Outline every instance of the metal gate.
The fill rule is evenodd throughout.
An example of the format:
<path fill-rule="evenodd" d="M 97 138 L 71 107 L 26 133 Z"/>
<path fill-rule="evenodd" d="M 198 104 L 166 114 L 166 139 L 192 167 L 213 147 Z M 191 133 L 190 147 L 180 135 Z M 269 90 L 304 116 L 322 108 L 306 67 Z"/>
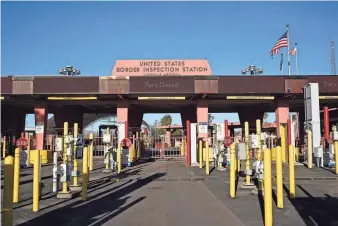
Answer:
<path fill-rule="evenodd" d="M 170 136 L 172 137 L 164 136 L 152 136 L 154 137 L 141 138 L 143 142 L 142 141 L 144 149 L 142 153 L 144 158 L 150 158 L 155 160 L 164 161 L 185 161 L 186 159 L 186 137 L 180 136 Z"/>

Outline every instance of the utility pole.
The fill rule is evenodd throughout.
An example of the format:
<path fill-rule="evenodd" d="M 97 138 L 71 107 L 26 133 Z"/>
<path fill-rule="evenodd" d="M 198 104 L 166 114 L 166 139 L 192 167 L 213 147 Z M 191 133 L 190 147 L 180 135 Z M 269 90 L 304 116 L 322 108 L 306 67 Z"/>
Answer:
<path fill-rule="evenodd" d="M 333 39 L 330 43 L 330 52 L 331 68 L 331 74 L 333 75 L 337 75 L 336 72 L 335 57 L 335 53 L 334 42 Z"/>

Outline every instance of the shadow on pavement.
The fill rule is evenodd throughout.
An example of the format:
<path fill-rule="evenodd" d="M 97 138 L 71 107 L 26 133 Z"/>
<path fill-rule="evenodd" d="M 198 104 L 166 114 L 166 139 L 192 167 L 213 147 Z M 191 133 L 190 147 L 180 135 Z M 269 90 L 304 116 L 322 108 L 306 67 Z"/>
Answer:
<path fill-rule="evenodd" d="M 164 173 L 157 173 L 148 177 L 136 180 L 132 183 L 115 191 L 106 191 L 101 194 L 97 194 L 93 197 L 89 197 L 88 201 L 82 201 L 80 200 L 52 211 L 44 214 L 24 223 L 20 224 L 22 226 L 32 225 L 37 226 L 41 225 L 42 226 L 46 225 L 50 226 L 55 225 L 75 225 L 101 225 L 146 198 L 147 197 L 141 197 L 130 203 L 126 204 L 127 200 L 131 197 L 126 195 L 150 183 L 154 180 L 167 175 Z M 102 194 L 105 194 L 103 197 Z"/>
<path fill-rule="evenodd" d="M 33 181 L 33 179 L 29 179 L 29 180 L 20 181 L 20 185 L 29 184 L 27 183 L 32 183 Z M 50 176 L 41 177 L 41 180 L 45 180 L 53 178 L 53 175 L 48 175 Z M 3 189 L 4 185 L 1 185 L 1 189 Z"/>
<path fill-rule="evenodd" d="M 328 171 L 333 174 L 336 175 L 335 170 L 333 168 L 323 167 L 321 169 Z"/>
<path fill-rule="evenodd" d="M 307 226 L 334 226 L 338 225 L 338 216 L 337 212 L 338 206 L 338 199 L 325 194 L 324 193 L 325 197 L 313 197 L 302 185 L 296 185 L 302 192 L 309 197 L 297 197 L 292 199 L 288 197 L 288 199 L 292 204 Z M 283 186 L 286 193 L 289 194 L 289 189 L 284 185 Z"/>
<path fill-rule="evenodd" d="M 107 176 L 90 181 L 89 180 L 88 187 L 88 194 L 97 190 L 108 186 L 113 184 L 112 179 L 115 176 L 109 175 Z M 13 209 L 18 209 L 27 206 L 32 205 L 32 201 L 32 197 L 30 197 L 19 201 L 21 202 L 20 203 L 14 205 Z M 44 200 L 55 197 L 56 195 L 57 194 L 50 191 L 49 192 L 42 194 L 40 200 Z M 136 174 L 140 172 L 142 168 L 140 167 L 135 168 L 140 170 L 130 169 L 129 169 L 123 172 L 125 172 L 125 177 L 127 177 L 126 173 L 132 170 L 132 174 Z M 46 208 L 42 208 L 44 209 L 51 208 L 49 207 L 55 206 L 68 201 L 69 200 L 64 200 L 64 201 L 51 205 Z M 73 194 L 72 199 L 74 199 L 80 196 L 80 192 L 79 194 L 78 192 Z M 122 184 L 112 189 L 113 190 L 114 190 L 122 186 L 127 183 Z M 133 180 L 130 180 L 126 182 L 128 183 L 132 181 Z M 23 203 L 28 201 L 30 200 L 31 202 L 25 203 Z"/>
<path fill-rule="evenodd" d="M 50 205 L 44 208 L 41 208 L 40 211 L 51 208 L 55 206 L 57 206 L 63 203 L 65 203 L 69 201 L 70 200 L 63 200 L 63 201 Z M 113 184 L 115 182 L 111 182 L 111 183 L 104 184 L 104 186 L 102 186 L 93 190 L 88 190 L 88 193 L 86 194 L 89 194 L 99 189 L 102 189 Z M 133 180 L 130 180 L 126 182 L 117 186 L 112 188 L 110 191 L 110 192 L 118 189 L 131 182 Z M 104 194 L 107 194 L 107 191 L 103 191 L 90 197 L 92 199 L 93 199 L 100 196 Z M 75 199 L 81 196 L 81 193 L 79 192 L 73 194 L 72 199 Z M 80 203 L 82 202 L 81 200 Z"/>
<path fill-rule="evenodd" d="M 92 182 L 91 186 L 89 183 L 88 188 L 88 194 L 113 184 L 115 182 L 111 182 L 111 178 L 110 180 L 105 180 L 103 179 L 110 178 L 112 177 L 110 176 L 106 176 L 108 177 L 97 179 L 90 182 Z M 32 197 L 22 200 L 21 199 L 19 204 L 14 204 L 13 210 L 14 209 L 18 209 L 27 206 L 32 205 Z M 40 200 L 46 200 L 51 198 L 56 197 L 56 193 L 51 192 L 47 192 L 41 196 Z M 49 205 L 48 207 L 40 209 L 40 211 L 44 209 L 47 209 L 65 202 L 70 201 L 68 200 L 64 200 L 62 201 L 52 205 Z M 73 193 L 72 199 L 74 199 L 80 196 L 81 195 L 78 191 L 77 193 Z M 124 183 L 118 186 L 113 188 L 112 190 L 115 190 L 130 182 L 131 182 L 131 180 L 126 183 Z M 26 203 L 22 204 L 21 203 L 28 201 L 30 200 L 31 202 Z"/>

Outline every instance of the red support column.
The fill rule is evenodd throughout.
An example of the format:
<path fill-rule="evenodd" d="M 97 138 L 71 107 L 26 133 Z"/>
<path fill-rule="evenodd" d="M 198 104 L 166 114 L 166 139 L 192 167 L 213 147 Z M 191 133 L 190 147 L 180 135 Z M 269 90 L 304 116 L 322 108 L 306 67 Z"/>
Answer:
<path fill-rule="evenodd" d="M 225 137 L 230 135 L 227 133 L 229 132 L 228 129 L 228 120 L 224 120 L 224 133 Z"/>
<path fill-rule="evenodd" d="M 292 144 L 291 137 L 291 119 L 287 119 L 287 139 L 288 145 L 291 145 Z"/>
<path fill-rule="evenodd" d="M 208 121 L 208 102 L 205 100 L 199 100 L 201 101 L 197 101 L 197 107 L 196 111 L 197 119 L 197 123 L 207 123 L 207 129 L 209 124 Z M 200 133 L 200 131 L 198 131 L 198 137 L 201 138 L 208 138 L 208 129 L 206 133 Z"/>
<path fill-rule="evenodd" d="M 277 103 L 277 107 L 275 111 L 276 121 L 276 129 L 277 137 L 280 137 L 280 125 L 284 123 L 287 123 L 287 120 L 289 116 L 289 107 L 287 102 L 282 102 L 282 101 Z"/>
<path fill-rule="evenodd" d="M 327 106 L 325 107 L 324 108 L 324 135 L 325 139 L 329 139 L 329 129 L 330 131 L 329 124 L 329 111 Z"/>
<path fill-rule="evenodd" d="M 47 110 L 45 106 L 39 106 L 34 108 L 35 116 L 35 123 L 36 129 L 35 133 L 36 141 L 36 149 L 41 150 L 43 150 L 45 141 L 45 137 L 47 129 L 47 121 L 48 115 Z"/>
<path fill-rule="evenodd" d="M 187 167 L 190 167 L 191 163 L 191 149 L 190 151 L 191 143 L 191 135 L 190 126 L 190 122 L 188 119 L 186 122 L 186 126 L 187 134 L 186 132 L 187 139 L 187 143 L 186 147 L 187 153 L 186 157 L 187 155 L 186 161 L 187 161 L 186 163 Z"/>

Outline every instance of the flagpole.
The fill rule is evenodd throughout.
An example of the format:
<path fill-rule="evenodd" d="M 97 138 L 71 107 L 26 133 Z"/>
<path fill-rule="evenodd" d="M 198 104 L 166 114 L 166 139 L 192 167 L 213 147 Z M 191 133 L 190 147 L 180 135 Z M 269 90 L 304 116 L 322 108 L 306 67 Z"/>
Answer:
<path fill-rule="evenodd" d="M 290 61 L 290 57 L 289 50 L 290 52 L 289 41 L 289 25 L 286 25 L 287 29 L 287 44 L 288 58 L 288 74 L 290 77 L 291 73 L 291 68 Z"/>
<path fill-rule="evenodd" d="M 299 75 L 298 66 L 298 52 L 297 43 L 295 43 L 296 53 L 295 57 L 296 71 L 297 77 Z"/>
<path fill-rule="evenodd" d="M 284 74 L 284 67 L 283 54 L 281 54 L 281 69 L 282 77 Z"/>

